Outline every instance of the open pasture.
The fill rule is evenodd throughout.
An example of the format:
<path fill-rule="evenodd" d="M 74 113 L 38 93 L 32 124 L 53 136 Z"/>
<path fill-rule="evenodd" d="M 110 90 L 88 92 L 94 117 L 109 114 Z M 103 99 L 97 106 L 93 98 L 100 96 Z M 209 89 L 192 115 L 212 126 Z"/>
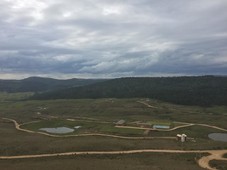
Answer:
<path fill-rule="evenodd" d="M 223 149 L 227 149 L 227 143 L 214 141 L 208 138 L 208 133 L 223 132 L 221 130 L 195 124 L 207 124 L 217 126 L 222 128 L 226 128 L 226 118 L 227 108 L 224 106 L 212 107 L 208 108 L 188 106 L 182 106 L 161 102 L 155 100 L 137 99 L 99 99 L 97 100 L 60 100 L 38 101 L 9 101 L 0 102 L 0 114 L 1 118 L 8 118 L 16 120 L 19 124 L 20 128 L 36 132 L 41 132 L 39 128 L 50 128 L 63 127 L 74 128 L 75 131 L 69 134 L 61 134 L 56 137 L 51 137 L 46 135 L 35 133 L 29 133 L 17 130 L 12 122 L 6 120 L 0 119 L 0 133 L 1 137 L 0 144 L 0 155 L 4 156 L 34 154 L 56 153 L 78 151 L 112 151 L 142 149 L 165 149 L 188 150 Z M 195 161 L 195 157 L 202 156 L 195 154 L 164 154 L 148 153 L 146 154 L 114 155 L 110 156 L 106 155 L 101 156 L 76 156 L 52 157 L 43 166 L 44 158 L 20 160 L 0 160 L 0 167 L 4 167 L 8 164 L 8 168 L 15 169 L 14 165 L 18 165 L 18 169 L 24 169 L 25 165 L 30 166 L 34 165 L 34 169 L 37 167 L 57 169 L 67 166 L 68 169 L 88 169 L 86 161 L 90 162 L 89 166 L 95 166 L 99 169 L 133 169 L 132 167 L 146 170 L 151 167 L 154 169 L 168 169 L 172 166 L 173 169 L 182 169 L 183 166 L 193 169 L 200 169 Z M 194 123 L 194 125 L 177 129 L 163 131 L 153 130 L 146 134 L 144 129 L 136 129 L 141 127 L 135 124 L 135 122 L 149 125 L 151 129 L 153 124 L 169 125 L 171 129 L 180 126 L 188 125 L 186 123 Z M 183 143 L 176 141 L 175 135 L 185 133 L 191 139 Z M 125 120 L 125 126 L 134 126 L 135 129 L 116 127 L 114 124 L 120 120 Z M 88 136 L 77 136 L 75 135 L 91 134 L 94 133 L 121 136 L 129 138 L 120 138 L 108 136 L 98 136 L 94 135 Z M 154 107 L 149 107 L 137 101 L 142 100 L 147 102 Z M 61 159 L 62 166 L 57 166 L 52 162 L 57 162 Z M 146 137 L 143 139 L 129 139 L 131 137 Z M 109 161 L 113 162 L 116 166 L 108 166 Z M 180 161 L 179 166 L 174 161 Z M 166 163 L 164 164 L 157 160 L 161 160 Z M 77 129 L 74 127 L 81 127 Z M 123 164 L 125 161 L 127 165 Z"/>

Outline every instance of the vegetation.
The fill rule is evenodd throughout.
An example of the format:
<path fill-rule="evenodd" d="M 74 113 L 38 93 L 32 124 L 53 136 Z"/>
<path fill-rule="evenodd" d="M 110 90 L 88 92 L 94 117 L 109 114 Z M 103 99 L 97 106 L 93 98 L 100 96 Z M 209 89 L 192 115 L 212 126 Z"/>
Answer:
<path fill-rule="evenodd" d="M 143 154 L 118 155 L 101 155 L 97 156 L 93 155 L 75 156 L 57 157 L 49 158 L 27 159 L 21 160 L 1 160 L 0 162 L 1 170 L 16 170 L 14 169 L 21 170 L 27 169 L 38 170 L 47 170 L 52 169 L 57 170 L 61 170 L 65 169 L 70 170 L 91 170 L 89 169 L 98 170 L 139 170 L 161 170 L 159 169 L 166 170 L 183 170 L 181 169 L 188 170 L 203 170 L 196 163 L 194 159 L 196 155 L 194 154 L 174 154 L 148 153 Z"/>
<path fill-rule="evenodd" d="M 179 125 L 176 121 L 199 123 L 205 123 L 227 128 L 226 121 L 226 115 L 227 107 L 213 107 L 209 108 L 186 106 L 182 106 L 165 103 L 152 100 L 147 101 L 142 99 L 97 99 L 95 100 L 87 99 L 81 100 L 56 100 L 42 101 L 0 102 L 0 116 L 15 119 L 20 123 L 24 123 L 38 120 L 39 122 L 24 125 L 20 127 L 33 130 L 37 130 L 42 127 L 55 127 L 64 125 L 70 127 L 81 125 L 84 127 L 75 132 L 75 134 L 93 132 L 97 132 L 111 134 L 116 134 L 124 136 L 144 136 L 143 131 L 137 130 L 115 128 L 113 123 L 123 119 L 128 123 L 137 121 L 161 123 L 170 123 L 174 126 Z M 206 136 L 210 133 L 220 131 L 198 126 L 189 127 L 169 132 L 152 132 L 149 136 L 166 136 L 175 137 L 177 133 L 185 133 L 190 137 L 195 138 L 196 142 L 188 142 L 182 145 L 174 140 L 159 139 L 151 140 L 132 140 L 118 139 L 107 137 L 81 137 L 59 138 L 52 138 L 37 134 L 30 134 L 15 130 L 13 123 L 9 123 L 2 121 L 0 129 L 0 133 L 3 138 L 0 141 L 1 149 L 0 154 L 4 155 L 44 153 L 50 153 L 85 150 L 118 150 L 151 148 L 158 149 L 187 149 L 222 149 L 227 148 L 227 143 L 212 141 Z M 139 100 L 149 102 L 149 104 L 155 106 L 155 108 L 150 108 L 138 102 Z M 66 119 L 79 119 L 79 121 L 66 121 Z M 63 148 L 62 143 L 68 143 Z M 97 122 L 111 122 L 108 124 Z"/>
<path fill-rule="evenodd" d="M 203 76 L 201 77 L 174 77 L 152 78 L 125 78 L 115 79 L 91 85 L 84 86 L 71 88 L 49 92 L 35 95 L 32 99 L 74 99 L 89 98 L 93 99 L 102 98 L 147 98 L 156 99 L 173 103 L 187 105 L 209 106 L 216 105 L 227 105 L 227 77 Z"/>
<path fill-rule="evenodd" d="M 17 101 L 24 100 L 28 98 L 34 94 L 31 92 L 22 92 L 14 93 L 0 92 L 0 102 L 7 101 Z"/>
<path fill-rule="evenodd" d="M 226 158 L 227 158 L 227 154 L 224 154 L 223 157 Z"/>
<path fill-rule="evenodd" d="M 14 100 L 13 97 L 22 94 L 19 92 L 35 92 L 35 95 L 31 99 L 41 100 L 52 99 L 87 99 L 110 98 L 149 98 L 178 104 L 187 105 L 207 106 L 222 105 L 227 105 L 227 77 L 209 76 L 200 76 L 196 77 L 179 77 L 141 78 L 123 78 L 108 80 L 102 79 L 76 79 L 60 80 L 48 78 L 31 77 L 23 80 L 0 80 L 0 92 L 6 92 L 13 96 L 6 99 L 7 100 Z M 21 97 L 17 97 L 16 100 L 21 99 L 25 99 L 29 97 L 29 95 Z M 0 93 L 0 101 L 4 95 L 7 93 Z"/>
<path fill-rule="evenodd" d="M 77 134 L 96 133 L 111 134 L 129 136 L 139 136 L 143 135 L 143 130 L 131 129 L 123 129 L 114 127 L 114 123 L 102 123 L 83 120 L 69 121 L 67 120 L 55 119 L 53 120 L 47 121 L 47 120 L 34 123 L 28 124 L 21 126 L 21 128 L 29 129 L 35 131 L 39 131 L 40 128 L 44 128 L 63 127 L 61 126 L 68 127 L 74 129 L 75 126 L 80 126 L 80 128 L 75 130 L 72 134 L 71 132 L 70 135 L 73 134 Z"/>
<path fill-rule="evenodd" d="M 210 163 L 211 166 L 219 170 L 227 170 L 227 161 L 214 160 L 213 159 Z"/>
<path fill-rule="evenodd" d="M 16 92 L 34 92 L 47 91 L 56 89 L 60 89 L 64 88 L 81 86 L 95 83 L 103 81 L 106 81 L 103 79 L 104 80 L 96 79 L 76 79 L 60 80 L 49 78 L 31 77 L 21 80 L 0 80 L 0 91 L 5 92 L 15 93 Z"/>
<path fill-rule="evenodd" d="M 22 123 L 28 122 L 30 121 L 39 120 L 43 117 L 47 117 L 54 116 L 62 118 L 74 118 L 79 117 L 81 118 L 86 117 L 96 119 L 103 121 L 114 122 L 118 121 L 122 119 L 127 122 L 140 121 L 145 122 L 149 122 L 149 121 L 162 123 L 167 122 L 177 122 L 202 123 L 209 124 L 222 127 L 227 129 L 227 107 L 225 106 L 204 107 L 190 106 L 184 106 L 171 104 L 153 100 L 145 101 L 157 108 L 148 108 L 147 106 L 137 102 L 143 99 L 74 99 L 71 100 L 58 100 L 24 101 L 18 101 L 0 102 L 0 117 L 6 117 L 13 118 Z M 41 115 L 38 114 L 39 111 Z"/>
<path fill-rule="evenodd" d="M 122 99 L 107 98 L 103 99 L 70 99 L 52 100 L 0 101 L 0 117 L 5 117 L 15 119 L 20 123 L 22 128 L 39 131 L 39 128 L 64 126 L 72 128 L 75 126 L 83 126 L 72 134 L 96 133 L 95 132 L 125 136 L 175 137 L 170 139 L 162 139 L 158 138 L 150 140 L 146 139 L 133 140 L 99 136 L 69 137 L 58 137 L 56 138 L 43 135 L 24 132 L 16 130 L 13 123 L 2 119 L 0 119 L 0 133 L 1 137 L 0 144 L 0 155 L 15 155 L 38 154 L 67 152 L 78 151 L 112 151 L 142 149 L 167 149 L 188 150 L 227 149 L 227 142 L 222 142 L 214 141 L 208 138 L 207 134 L 221 131 L 206 127 L 196 126 L 188 127 L 168 132 L 161 132 L 153 131 L 146 135 L 144 131 L 131 129 L 123 129 L 114 127 L 114 123 L 120 120 L 124 120 L 130 125 L 134 122 L 141 122 L 155 124 L 171 125 L 173 127 L 181 125 L 185 122 L 210 124 L 227 129 L 227 106 L 217 106 L 207 107 L 178 105 L 144 98 L 136 98 Z M 161 169 L 165 170 L 170 169 L 189 169 L 200 169 L 195 160 L 201 154 L 179 154 L 143 153 L 145 154 L 113 155 L 99 155 L 67 156 L 46 158 L 11 160 L 0 160 L 0 169 L 6 170 L 17 169 L 21 170 L 24 169 L 69 169 L 89 169 L 93 167 L 97 169 L 131 169 L 139 169 L 143 170 L 152 169 Z M 180 141 L 174 140 L 177 133 L 183 133 L 187 134 L 189 138 L 195 138 L 182 144 Z M 218 163 L 217 165 L 221 165 L 225 166 L 225 162 Z M 5 93 L 6 97 L 9 94 Z"/>

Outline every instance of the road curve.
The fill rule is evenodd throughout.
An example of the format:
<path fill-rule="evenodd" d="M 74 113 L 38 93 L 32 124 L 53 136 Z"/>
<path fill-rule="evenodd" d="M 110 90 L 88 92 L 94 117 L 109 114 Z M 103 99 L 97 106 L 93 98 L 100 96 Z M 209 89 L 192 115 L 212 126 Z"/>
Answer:
<path fill-rule="evenodd" d="M 157 109 L 159 107 L 152 106 L 149 104 L 145 102 L 141 101 L 137 101 L 137 103 L 140 103 L 148 107 L 148 108 L 152 108 Z"/>
<path fill-rule="evenodd" d="M 106 155 L 123 154 L 144 153 L 210 153 L 210 155 L 209 156 L 205 156 L 200 159 L 197 161 L 200 167 L 210 170 L 215 170 L 217 169 L 211 167 L 208 163 L 212 160 L 223 160 L 227 161 L 227 158 L 223 158 L 223 155 L 227 153 L 227 150 L 163 150 L 149 149 L 146 149 L 142 150 L 138 150 L 118 151 L 92 151 L 74 152 L 54 153 L 50 154 L 46 154 L 28 155 L 7 156 L 0 156 L 0 159 L 19 159 L 34 158 L 49 157 L 60 156 L 81 155 Z M 25 129 L 20 128 L 20 126 L 17 122 L 17 121 L 12 119 L 6 118 L 1 118 L 4 120 L 10 121 L 14 123 L 16 129 L 22 131 L 35 134 L 36 133 L 45 135 L 53 137 L 60 137 L 81 136 L 99 136 L 112 137 L 126 139 L 155 139 L 159 138 L 164 139 L 172 139 L 172 137 L 128 137 L 112 135 L 102 134 L 92 134 L 72 135 L 63 136 L 57 135 L 53 135 L 46 133 L 41 132 L 37 132 Z M 221 130 L 226 130 L 221 128 L 204 124 L 199 124 L 197 125 L 209 127 Z"/>
<path fill-rule="evenodd" d="M 215 150 L 168 150 L 145 149 L 141 150 L 135 150 L 117 151 L 88 151 L 70 152 L 57 153 L 45 154 L 27 155 L 8 156 L 0 156 L 0 159 L 20 159 L 31 158 L 50 157 L 61 156 L 80 155 L 109 155 L 124 154 L 143 153 L 212 153 L 210 154 L 219 153 L 227 153 L 227 150 L 221 150 L 223 151 Z M 219 156 L 218 156 L 214 158 L 219 158 Z"/>
<path fill-rule="evenodd" d="M 177 138 L 173 137 L 130 137 L 126 136 L 112 135 L 108 134 L 94 133 L 86 134 L 70 135 L 55 135 L 43 132 L 39 132 L 30 130 L 24 129 L 19 126 L 21 126 L 16 120 L 7 118 L 3 118 L 1 119 L 6 120 L 14 123 L 16 129 L 20 131 L 34 134 L 39 134 L 51 137 L 61 138 L 72 137 L 77 137 L 94 136 L 109 137 L 121 139 L 139 140 L 144 140 L 161 139 L 165 139 L 174 140 Z"/>
<path fill-rule="evenodd" d="M 193 126 L 196 124 L 186 124 L 184 125 L 176 126 L 176 127 L 169 129 L 161 129 L 147 128 L 141 127 L 127 126 L 120 126 L 118 125 L 114 127 L 118 128 L 122 128 L 131 129 L 147 130 L 156 131 L 160 131 L 167 132 L 175 130 L 182 128 Z"/>
<path fill-rule="evenodd" d="M 27 155 L 6 156 L 0 156 L 0 160 L 4 160 L 21 159 L 39 158 L 52 157 L 59 156 L 63 156 L 90 155 L 113 155 L 126 154 L 145 153 L 179 153 L 177 154 L 186 153 L 209 153 L 212 155 L 202 157 L 202 158 L 197 161 L 198 165 L 203 168 L 205 169 L 212 170 L 217 170 L 209 165 L 210 160 L 223 160 L 227 161 L 227 158 L 223 158 L 222 156 L 226 153 L 227 153 L 227 150 L 163 150 L 149 149 L 145 149 L 143 150 L 138 150 L 118 151 L 91 151 L 73 152 L 69 152 L 57 153 L 47 154 Z"/>
<path fill-rule="evenodd" d="M 203 168 L 210 170 L 217 170 L 209 165 L 210 160 L 223 160 L 227 161 L 227 158 L 222 158 L 223 154 L 227 153 L 227 150 L 160 150 L 150 149 L 146 149 L 144 150 L 138 150 L 118 151 L 91 151 L 71 152 L 55 153 L 49 154 L 45 154 L 27 155 L 7 156 L 0 156 L 0 160 L 6 160 L 19 159 L 38 158 L 52 157 L 61 156 L 68 156 L 87 155 L 109 155 L 126 154 L 145 153 L 179 153 L 177 154 L 184 153 L 209 153 L 212 155 L 202 157 L 202 158 L 197 161 L 198 165 Z"/>
<path fill-rule="evenodd" d="M 210 166 L 209 163 L 212 160 L 222 160 L 227 161 L 227 158 L 223 158 L 223 155 L 227 153 L 227 150 L 215 150 L 217 151 L 212 151 L 208 152 L 212 155 L 202 157 L 202 158 L 198 160 L 198 163 L 200 167 L 211 170 L 217 170 L 217 169 Z"/>

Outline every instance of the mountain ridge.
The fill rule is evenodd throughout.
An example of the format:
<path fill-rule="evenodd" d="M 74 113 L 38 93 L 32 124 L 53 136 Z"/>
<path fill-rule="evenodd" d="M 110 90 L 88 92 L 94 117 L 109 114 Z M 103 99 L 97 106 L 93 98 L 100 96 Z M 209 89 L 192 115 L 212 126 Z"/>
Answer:
<path fill-rule="evenodd" d="M 11 92 L 9 93 L 18 92 L 40 92 L 52 90 L 61 89 L 70 87 L 74 87 L 86 85 L 95 83 L 103 81 L 105 81 L 105 79 L 81 79 L 75 78 L 63 80 L 62 79 L 58 79 L 43 77 L 29 77 L 24 79 L 18 80 L 4 80 L 0 79 L 0 91 L 5 92 Z"/>
<path fill-rule="evenodd" d="M 69 88 L 35 95 L 31 98 L 33 99 L 43 100 L 48 99 L 73 99 L 90 98 L 94 99 L 99 98 L 151 98 L 173 103 L 187 105 L 197 105 L 201 106 L 218 105 L 227 105 L 227 77 L 209 76 L 186 76 L 182 77 L 157 77 L 153 78 L 149 77 L 132 77 L 112 79 L 106 81 L 88 85 L 77 87 Z"/>

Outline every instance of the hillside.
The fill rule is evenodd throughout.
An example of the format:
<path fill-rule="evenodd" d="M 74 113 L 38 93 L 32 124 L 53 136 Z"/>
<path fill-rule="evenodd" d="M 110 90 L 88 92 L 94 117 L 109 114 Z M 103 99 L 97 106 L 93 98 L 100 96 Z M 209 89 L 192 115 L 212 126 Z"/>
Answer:
<path fill-rule="evenodd" d="M 61 80 L 49 78 L 34 77 L 30 77 L 25 79 L 19 80 L 0 80 L 0 92 L 7 92 L 11 93 L 18 92 L 41 92 L 46 91 L 59 89 L 71 87 L 76 87 L 91 84 L 104 81 L 105 80 L 95 79 L 75 79 Z"/>
<path fill-rule="evenodd" d="M 190 105 L 198 105 L 202 106 L 217 105 L 227 105 L 227 77 L 207 76 L 201 76 L 199 77 L 174 77 L 152 78 L 120 78 L 85 86 L 71 88 L 49 92 L 35 95 L 31 99 L 63 99 L 96 98 L 137 98 L 137 97 L 157 99 L 160 100 L 179 104 Z"/>

